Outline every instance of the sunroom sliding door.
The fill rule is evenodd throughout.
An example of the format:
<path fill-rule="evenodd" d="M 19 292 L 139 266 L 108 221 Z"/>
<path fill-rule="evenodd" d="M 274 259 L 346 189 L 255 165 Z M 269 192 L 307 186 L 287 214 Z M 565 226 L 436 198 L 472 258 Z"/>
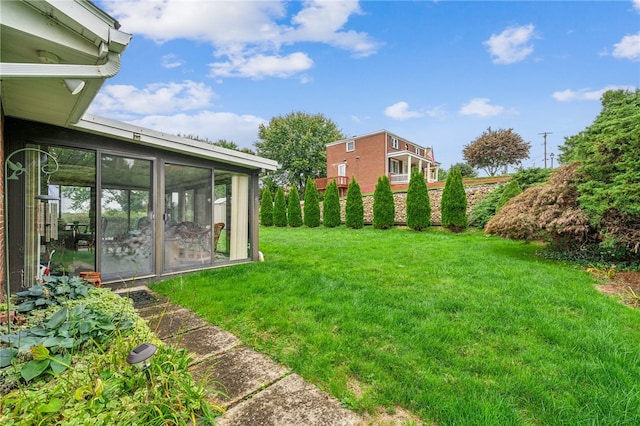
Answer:
<path fill-rule="evenodd" d="M 103 154 L 100 161 L 101 167 L 100 182 L 101 186 L 100 197 L 100 269 L 103 277 L 108 279 L 133 277 L 147 275 L 154 272 L 154 247 L 155 243 L 153 197 L 153 162 L 149 160 L 108 154 Z"/>
<path fill-rule="evenodd" d="M 165 164 L 164 169 L 164 271 L 172 271 L 207 266 L 212 264 L 214 258 L 213 241 L 217 231 L 214 227 L 212 215 L 212 169 L 174 164 Z"/>

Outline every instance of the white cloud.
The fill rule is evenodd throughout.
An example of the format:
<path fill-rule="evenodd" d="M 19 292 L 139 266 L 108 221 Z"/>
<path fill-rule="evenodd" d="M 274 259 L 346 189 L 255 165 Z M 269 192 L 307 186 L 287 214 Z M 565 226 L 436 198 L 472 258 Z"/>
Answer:
<path fill-rule="evenodd" d="M 530 24 L 525 26 L 507 28 L 501 33 L 497 35 L 493 34 L 488 40 L 482 43 L 488 47 L 489 52 L 493 58 L 493 62 L 497 64 L 509 64 L 522 61 L 534 51 L 534 49 L 530 42 L 534 34 L 534 24 Z"/>
<path fill-rule="evenodd" d="M 633 2 L 634 8 L 640 12 L 640 0 L 633 0 Z"/>
<path fill-rule="evenodd" d="M 253 148 L 253 144 L 257 139 L 259 125 L 267 123 L 265 119 L 252 115 L 239 115 L 227 112 L 200 111 L 196 114 L 152 115 L 136 120 L 132 120 L 128 122 L 144 127 L 171 134 L 193 135 L 215 141 L 222 139 L 234 142 L 241 148 Z"/>
<path fill-rule="evenodd" d="M 286 56 L 270 56 L 259 54 L 248 58 L 243 56 L 230 56 L 229 61 L 225 62 L 219 62 L 210 64 L 211 71 L 210 75 L 216 77 L 248 77 L 258 79 L 268 76 L 277 77 L 288 77 L 309 69 L 313 66 L 313 62 L 305 53 L 297 52 Z"/>
<path fill-rule="evenodd" d="M 345 1 L 323 2 L 313 0 L 304 2 L 304 8 L 297 15 L 292 18 L 292 23 L 297 26 L 283 35 L 283 41 L 292 42 L 300 41 L 323 42 L 345 50 L 352 51 L 356 56 L 365 57 L 375 53 L 379 44 L 375 42 L 365 33 L 350 31 L 341 31 L 352 14 L 362 14 L 357 1 Z"/>
<path fill-rule="evenodd" d="M 120 22 L 123 31 L 152 39 L 159 43 L 177 39 L 194 40 L 211 44 L 214 49 L 214 57 L 227 59 L 213 65 L 213 75 L 259 78 L 267 76 L 288 77 L 308 69 L 313 62 L 306 53 L 299 52 L 283 56 L 280 52 L 282 45 L 292 45 L 302 42 L 324 43 L 351 52 L 358 57 L 368 56 L 375 53 L 379 46 L 368 34 L 345 29 L 349 19 L 353 15 L 362 13 L 357 1 L 339 1 L 325 2 L 313 0 L 303 1 L 301 10 L 295 15 L 288 19 L 287 7 L 293 7 L 289 2 L 281 1 L 199 1 L 167 0 L 161 1 L 132 0 L 104 2 L 106 10 Z M 266 65 L 267 69 L 258 69 L 256 65 Z"/>
<path fill-rule="evenodd" d="M 259 1 L 253 2 L 167 0 L 163 1 L 130 0 L 128 1 L 113 1 L 105 4 L 108 12 L 119 20 L 123 31 L 131 32 L 137 35 L 147 37 L 160 43 L 176 39 L 185 39 L 203 41 L 220 47 L 231 43 L 250 43 L 267 42 L 277 37 L 283 31 L 275 21 L 286 16 L 285 3 Z"/>
<path fill-rule="evenodd" d="M 412 118 L 418 118 L 423 116 L 424 114 L 420 112 L 416 111 L 411 111 L 407 102 L 401 101 L 387 107 L 384 112 L 386 116 L 391 118 L 395 120 L 406 120 Z"/>
<path fill-rule="evenodd" d="M 169 55 L 164 55 L 162 58 L 162 66 L 169 69 L 176 68 L 182 66 L 184 63 L 184 61 L 179 59 L 176 55 L 172 54 L 167 54 Z"/>
<path fill-rule="evenodd" d="M 202 108 L 210 106 L 215 95 L 212 89 L 204 84 L 186 80 L 181 83 L 157 83 L 149 85 L 142 90 L 130 85 L 107 85 L 100 91 L 92 103 L 89 112 L 95 114 L 118 118 L 136 115 L 180 112 Z"/>
<path fill-rule="evenodd" d="M 633 61 L 637 61 L 640 60 L 640 33 L 633 35 L 628 35 L 622 38 L 622 40 L 618 43 L 614 44 L 614 49 L 612 55 L 617 58 L 625 59 L 629 59 Z"/>
<path fill-rule="evenodd" d="M 444 118 L 447 114 L 445 110 L 442 106 L 436 106 L 438 107 L 431 108 L 425 112 L 426 115 L 432 118 L 436 118 L 440 119 Z"/>
<path fill-rule="evenodd" d="M 576 91 L 569 89 L 562 91 L 553 92 L 552 97 L 558 101 L 562 102 L 583 101 L 599 101 L 604 93 L 609 90 L 627 90 L 631 91 L 636 89 L 632 86 L 622 86 L 610 85 L 600 89 L 594 90 L 587 88 L 580 89 Z"/>
<path fill-rule="evenodd" d="M 462 115 L 473 115 L 482 117 L 486 117 L 500 115 L 505 111 L 504 107 L 497 105 L 489 105 L 490 98 L 474 98 L 466 104 L 462 106 L 459 112 Z"/>

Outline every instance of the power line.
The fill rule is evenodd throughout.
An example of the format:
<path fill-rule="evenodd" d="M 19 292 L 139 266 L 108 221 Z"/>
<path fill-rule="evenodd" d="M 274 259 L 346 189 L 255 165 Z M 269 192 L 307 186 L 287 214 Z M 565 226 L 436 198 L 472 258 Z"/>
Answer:
<path fill-rule="evenodd" d="M 547 166 L 547 135 L 550 134 L 554 134 L 551 132 L 541 132 L 543 133 L 539 133 L 539 135 L 543 135 L 544 139 L 544 167 L 546 170 Z"/>

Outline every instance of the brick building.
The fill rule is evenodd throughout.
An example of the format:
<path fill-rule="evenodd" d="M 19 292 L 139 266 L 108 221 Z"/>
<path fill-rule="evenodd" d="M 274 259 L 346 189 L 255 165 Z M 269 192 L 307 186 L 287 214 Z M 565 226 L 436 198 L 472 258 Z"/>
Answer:
<path fill-rule="evenodd" d="M 373 192 L 378 179 L 382 175 L 388 175 L 393 188 L 406 187 L 409 181 L 412 168 L 418 168 L 425 177 L 426 182 L 434 182 L 438 180 L 439 163 L 435 161 L 432 147 L 424 147 L 385 130 L 352 137 L 326 144 L 327 164 L 327 177 L 316 181 L 319 190 L 323 191 L 328 183 L 335 178 L 341 196 L 345 196 L 350 178 L 355 178 L 360 186 L 363 193 Z"/>

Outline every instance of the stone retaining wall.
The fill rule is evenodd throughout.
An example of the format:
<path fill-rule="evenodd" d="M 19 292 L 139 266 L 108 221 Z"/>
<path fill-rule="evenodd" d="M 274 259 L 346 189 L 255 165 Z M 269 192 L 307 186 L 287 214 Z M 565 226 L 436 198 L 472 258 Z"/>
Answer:
<path fill-rule="evenodd" d="M 497 184 L 492 184 L 478 185 L 465 187 L 465 191 L 467 195 L 467 215 L 469 215 L 476 204 L 480 201 L 486 198 L 489 193 L 495 188 Z M 440 208 L 443 188 L 429 189 L 429 193 L 431 208 L 431 223 L 434 225 L 440 225 L 441 221 L 441 215 Z M 394 193 L 395 209 L 395 220 L 396 224 L 406 224 L 406 192 Z M 373 205 L 374 199 L 373 195 L 363 195 L 364 219 L 365 224 L 371 224 L 373 221 Z M 346 198 L 340 199 L 341 211 L 341 217 L 343 224 L 345 220 L 345 214 Z M 321 207 L 321 215 L 322 213 L 322 205 Z"/>

